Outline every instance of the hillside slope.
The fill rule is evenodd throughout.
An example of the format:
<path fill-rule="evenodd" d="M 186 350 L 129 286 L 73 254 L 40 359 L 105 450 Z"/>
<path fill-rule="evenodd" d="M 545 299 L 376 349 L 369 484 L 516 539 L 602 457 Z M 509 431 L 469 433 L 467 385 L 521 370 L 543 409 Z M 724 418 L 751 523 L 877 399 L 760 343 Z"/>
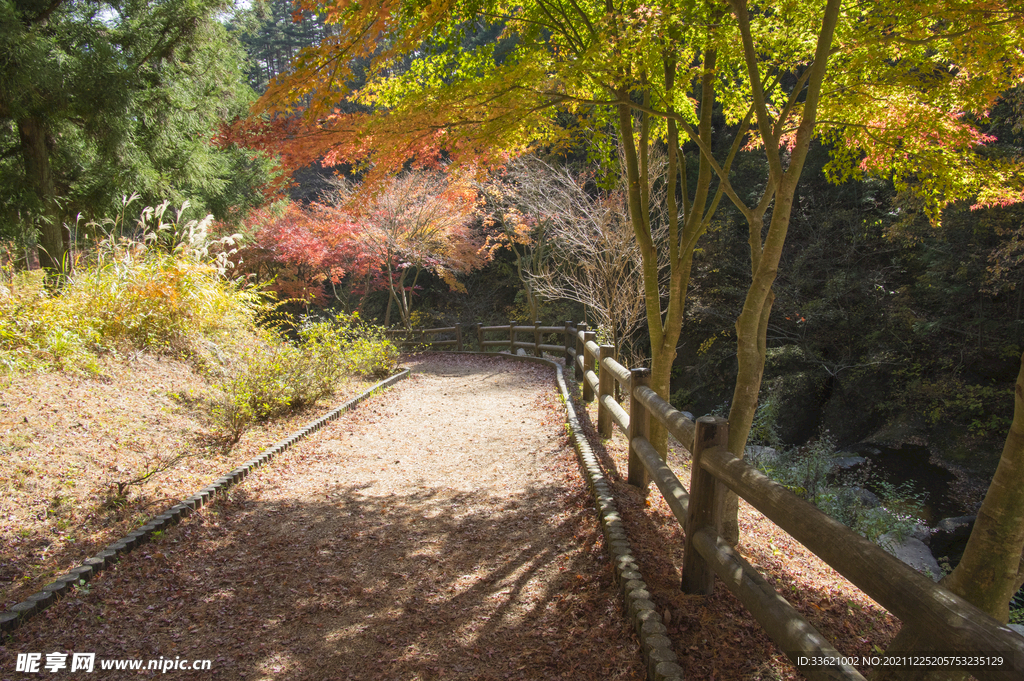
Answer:
<path fill-rule="evenodd" d="M 208 417 L 213 388 L 187 363 L 158 355 L 137 352 L 126 360 L 102 359 L 102 373 L 95 378 L 57 371 L 14 375 L 0 382 L 0 610 L 11 606 L 110 543 L 270 445 L 373 383 L 351 378 L 330 401 L 247 431 L 233 446 Z M 154 470 L 159 471 L 143 481 L 139 478 Z"/>

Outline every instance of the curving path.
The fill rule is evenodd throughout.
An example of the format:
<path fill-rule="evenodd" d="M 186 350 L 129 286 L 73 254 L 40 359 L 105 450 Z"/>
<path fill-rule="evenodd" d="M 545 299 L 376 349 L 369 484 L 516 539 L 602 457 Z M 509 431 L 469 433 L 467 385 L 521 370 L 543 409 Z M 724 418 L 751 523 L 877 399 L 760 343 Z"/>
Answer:
<path fill-rule="evenodd" d="M 413 376 L 328 425 L 255 473 L 224 498 L 128 556 L 119 565 L 23 626 L 0 650 L 0 678 L 40 678 L 14 672 L 17 653 L 76 652 L 95 653 L 97 672 L 82 678 L 135 678 L 139 673 L 100 671 L 102 659 L 210 660 L 210 672 L 174 671 L 148 673 L 168 679 L 562 679 L 643 679 L 644 675 L 637 643 L 621 611 L 590 500 L 582 483 L 548 368 L 487 358 L 435 355 L 412 363 Z"/>

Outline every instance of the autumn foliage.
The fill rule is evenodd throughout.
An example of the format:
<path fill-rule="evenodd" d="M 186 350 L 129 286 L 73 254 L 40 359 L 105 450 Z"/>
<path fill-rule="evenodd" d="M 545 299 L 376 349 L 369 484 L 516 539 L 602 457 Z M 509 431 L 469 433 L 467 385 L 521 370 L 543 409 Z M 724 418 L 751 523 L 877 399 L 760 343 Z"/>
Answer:
<path fill-rule="evenodd" d="M 464 290 L 456 276 L 481 266 L 488 258 L 473 228 L 477 194 L 468 181 L 436 172 L 413 171 L 375 185 L 340 183 L 319 202 L 304 206 L 293 202 L 256 212 L 249 222 L 250 244 L 241 254 L 241 267 L 259 282 L 266 284 L 282 298 L 301 300 L 310 305 L 329 305 L 344 282 L 357 295 L 379 290 L 389 291 L 389 310 L 395 308 L 406 325 L 421 272 L 427 271 L 442 279 L 453 291 Z"/>

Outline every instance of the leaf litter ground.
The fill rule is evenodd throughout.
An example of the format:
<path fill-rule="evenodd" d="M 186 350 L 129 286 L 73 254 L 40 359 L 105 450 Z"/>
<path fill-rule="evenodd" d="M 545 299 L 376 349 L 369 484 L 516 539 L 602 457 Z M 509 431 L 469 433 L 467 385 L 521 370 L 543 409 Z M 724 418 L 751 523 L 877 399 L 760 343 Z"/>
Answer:
<path fill-rule="evenodd" d="M 0 610 L 12 606 L 108 545 L 298 428 L 332 409 L 332 404 L 317 405 L 247 431 L 237 443 L 228 443 L 206 413 L 215 398 L 207 382 L 185 362 L 158 355 L 139 353 L 126 362 L 106 357 L 101 376 L 89 377 L 60 372 L 20 374 L 0 382 Z M 116 482 L 136 479 L 144 472 L 173 460 L 173 466 L 128 489 L 116 505 L 110 503 Z M 373 383 L 353 378 L 339 387 L 336 403 L 363 391 Z"/>
<path fill-rule="evenodd" d="M 454 356 L 436 356 L 413 361 L 414 376 L 327 426 L 251 476 L 232 493 L 122 560 L 117 566 L 20 628 L 0 651 L 0 676 L 8 676 L 18 652 L 95 652 L 98 658 L 160 658 L 210 659 L 216 679 L 643 679 L 638 643 L 623 618 L 593 511 L 563 425 L 563 412 L 553 390 L 550 370 L 516 363 Z M 164 678 L 197 678 L 196 672 L 170 671 Z"/>
<path fill-rule="evenodd" d="M 414 376 L 325 428 L 246 480 L 228 496 L 124 559 L 118 566 L 20 629 L 0 650 L 0 678 L 11 678 L 17 652 L 95 652 L 99 658 L 211 659 L 214 677 L 249 679 L 642 679 L 638 643 L 622 616 L 594 514 L 579 474 L 547 369 L 503 361 L 434 355 L 412 360 Z M 636 554 L 689 679 L 791 679 L 800 675 L 720 582 L 713 599 L 685 596 L 678 589 L 684 537 L 656 488 L 645 495 L 625 484 L 616 471 L 625 471 L 626 441 L 618 435 L 596 447 L 610 478 Z M 844 654 L 864 654 L 883 649 L 899 625 L 895 619 L 750 507 L 741 503 L 742 552 Z M 683 481 L 688 482 L 688 452 L 676 446 L 669 461 Z M 252 437 L 245 458 L 280 435 L 280 426 Z M 136 430 L 151 445 L 174 438 L 150 427 Z M 10 515 L 8 536 L 21 536 L 18 520 L 40 515 Z M 119 526 L 83 535 L 88 548 Z M 167 678 L 197 678 L 196 672 L 171 672 Z M 199 473 L 177 474 L 187 484 Z"/>
<path fill-rule="evenodd" d="M 589 405 L 584 425 L 601 463 L 608 476 L 632 546 L 653 599 L 666 620 L 668 635 L 688 679 L 706 681 L 769 681 L 804 678 L 723 583 L 717 579 L 712 597 L 688 596 L 680 591 L 685 537 L 673 513 L 653 482 L 646 493 L 624 482 L 628 467 L 628 442 L 617 428 L 611 439 L 602 441 L 595 432 L 596 407 Z M 739 551 L 843 656 L 877 656 L 899 630 L 899 621 L 802 545 L 741 499 L 739 513 L 740 535 Z M 670 439 L 668 464 L 687 488 L 690 481 L 690 452 Z M 870 668 L 862 667 L 860 671 L 866 675 Z"/>

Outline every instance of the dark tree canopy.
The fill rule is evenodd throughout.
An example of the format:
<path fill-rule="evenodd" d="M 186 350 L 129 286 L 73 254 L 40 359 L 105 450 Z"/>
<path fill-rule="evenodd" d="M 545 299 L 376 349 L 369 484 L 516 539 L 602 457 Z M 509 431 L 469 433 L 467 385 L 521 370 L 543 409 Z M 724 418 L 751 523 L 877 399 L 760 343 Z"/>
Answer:
<path fill-rule="evenodd" d="M 6 237 L 38 232 L 41 260 L 45 266 L 60 267 L 71 234 L 62 227 L 80 213 L 90 217 L 107 213 L 125 193 L 137 192 L 150 204 L 166 199 L 178 204 L 186 199 L 225 218 L 233 206 L 243 208 L 263 200 L 256 188 L 266 179 L 265 163 L 236 148 L 219 149 L 209 144 L 219 121 L 245 110 L 252 96 L 242 77 L 244 54 L 215 16 L 226 7 L 221 0 L 95 0 L 71 1 L 1 0 L 0 9 L 0 161 L 0 229 Z"/>

